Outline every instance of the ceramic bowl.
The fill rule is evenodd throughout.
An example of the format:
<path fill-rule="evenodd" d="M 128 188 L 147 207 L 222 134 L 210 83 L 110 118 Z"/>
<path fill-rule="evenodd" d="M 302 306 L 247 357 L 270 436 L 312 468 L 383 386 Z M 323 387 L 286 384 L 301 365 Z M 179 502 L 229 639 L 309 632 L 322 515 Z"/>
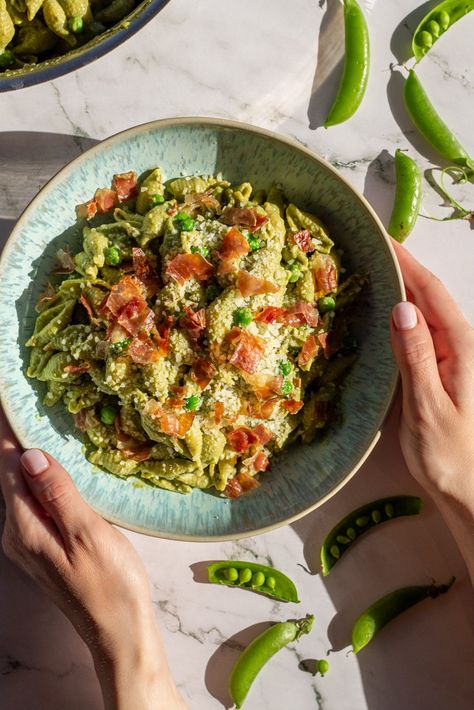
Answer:
<path fill-rule="evenodd" d="M 80 47 L 56 58 L 34 64 L 28 65 L 23 68 L 10 71 L 0 72 L 0 92 L 19 89 L 52 80 L 70 72 L 78 69 L 106 54 L 137 32 L 155 16 L 169 0 L 143 0 L 132 12 L 115 25 Z"/>
<path fill-rule="evenodd" d="M 263 532 L 305 515 L 333 495 L 354 475 L 376 443 L 396 389 L 397 371 L 390 349 L 388 325 L 392 306 L 404 296 L 398 265 L 384 229 L 368 203 L 329 164 L 299 144 L 259 128 L 219 119 L 179 118 L 150 123 L 127 130 L 91 148 L 60 171 L 33 200 L 16 225 L 7 244 L 0 263 L 0 389 L 5 411 L 23 447 L 40 447 L 50 452 L 69 470 L 84 498 L 106 518 L 127 528 L 167 538 L 201 540 L 235 539 Z M 82 238 L 75 222 L 74 206 L 88 199 L 98 186 L 109 185 L 112 174 L 133 169 L 139 173 L 158 164 L 167 177 L 189 174 L 222 174 L 234 183 L 249 179 L 256 186 L 267 188 L 274 182 L 280 183 L 293 202 L 314 212 L 325 221 L 336 244 L 344 250 L 344 263 L 349 271 L 367 271 L 371 275 L 363 307 L 353 326 L 360 343 L 359 357 L 347 378 L 342 397 L 342 423 L 335 425 L 325 437 L 311 445 L 294 444 L 273 465 L 270 473 L 261 475 L 262 486 L 234 501 L 198 489 L 186 496 L 134 483 L 94 469 L 84 458 L 83 445 L 73 428 L 72 419 L 61 404 L 49 410 L 41 407 L 41 385 L 25 378 L 27 353 L 23 344 L 32 332 L 35 316 L 34 306 L 54 266 L 56 249 L 66 242 L 77 252 Z"/>

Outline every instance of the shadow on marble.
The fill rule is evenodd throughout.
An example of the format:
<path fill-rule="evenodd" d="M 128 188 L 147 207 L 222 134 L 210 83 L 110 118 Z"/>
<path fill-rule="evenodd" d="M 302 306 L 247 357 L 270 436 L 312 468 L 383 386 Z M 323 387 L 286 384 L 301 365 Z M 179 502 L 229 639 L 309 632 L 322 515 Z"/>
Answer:
<path fill-rule="evenodd" d="M 70 161 L 98 142 L 97 140 L 87 137 L 43 132 L 25 131 L 9 131 L 0 133 L 0 219 L 16 220 L 27 205 L 49 179 Z"/>
<path fill-rule="evenodd" d="M 228 690 L 228 683 L 231 671 L 239 655 L 243 650 L 253 639 L 272 625 L 272 622 L 261 622 L 247 627 L 238 632 L 230 637 L 218 647 L 209 659 L 206 667 L 205 678 L 205 684 L 208 692 L 220 702 L 227 710 L 234 706 Z"/>
<path fill-rule="evenodd" d="M 339 81 L 343 67 L 344 39 L 344 22 L 342 4 L 335 2 L 328 2 L 320 27 L 318 45 L 318 53 L 315 71 L 307 113 L 309 121 L 309 129 L 314 130 L 323 125 L 336 94 Z"/>
<path fill-rule="evenodd" d="M 411 45 L 414 30 L 427 12 L 432 9 L 433 5 L 432 0 L 426 0 L 428 1 L 418 6 L 401 20 L 395 29 L 391 37 L 390 44 L 391 51 L 400 63 L 405 62 L 413 56 Z"/>
<path fill-rule="evenodd" d="M 384 224 L 388 224 L 392 207 L 394 196 L 395 174 L 394 158 L 388 150 L 384 149 L 368 164 L 363 191 L 364 195 L 376 212 Z"/>

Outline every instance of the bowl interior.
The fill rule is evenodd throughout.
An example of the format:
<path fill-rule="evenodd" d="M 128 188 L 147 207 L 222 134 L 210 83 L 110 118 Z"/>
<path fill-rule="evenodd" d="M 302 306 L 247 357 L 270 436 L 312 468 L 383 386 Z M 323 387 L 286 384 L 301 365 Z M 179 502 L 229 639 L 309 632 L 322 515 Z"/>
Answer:
<path fill-rule="evenodd" d="M 331 168 L 304 149 L 264 131 L 221 121 L 178 119 L 153 123 L 126 131 L 96 146 L 65 167 L 35 198 L 17 224 L 6 247 L 0 266 L 0 300 L 3 316 L 0 322 L 0 391 L 9 418 L 23 446 L 47 449 L 69 470 L 85 499 L 108 519 L 131 528 L 161 536 L 188 539 L 212 539 L 250 535 L 300 516 L 337 490 L 357 468 L 376 441 L 396 385 L 397 374 L 390 347 L 388 325 L 391 307 L 403 296 L 399 272 L 380 224 L 364 200 Z M 160 165 L 167 177 L 189 174 L 222 174 L 234 183 L 249 180 L 255 187 L 268 188 L 277 181 L 293 202 L 314 212 L 325 221 L 336 244 L 344 250 L 343 265 L 350 271 L 357 270 L 370 272 L 369 287 L 354 326 L 360 345 L 359 357 L 347 379 L 342 398 L 343 422 L 333 427 L 325 437 L 311 445 L 294 444 L 273 464 L 271 473 L 262 475 L 262 487 L 232 502 L 196 489 L 189 497 L 171 493 L 98 471 L 84 459 L 82 442 L 77 438 L 70 416 L 61 405 L 45 410 L 40 403 L 42 392 L 24 375 L 28 352 L 22 345 L 32 331 L 35 317 L 34 307 L 53 267 L 57 248 L 67 242 L 75 252 L 82 236 L 74 223 L 74 205 L 88 199 L 98 186 L 108 185 L 113 173 L 134 169 L 138 172 Z"/>

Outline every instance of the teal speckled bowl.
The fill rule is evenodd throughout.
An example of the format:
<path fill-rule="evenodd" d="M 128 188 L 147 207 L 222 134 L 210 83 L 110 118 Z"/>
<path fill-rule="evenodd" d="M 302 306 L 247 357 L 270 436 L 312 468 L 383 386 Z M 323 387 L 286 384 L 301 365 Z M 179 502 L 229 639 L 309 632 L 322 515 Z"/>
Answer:
<path fill-rule="evenodd" d="M 93 147 L 64 168 L 39 193 L 20 218 L 6 246 L 0 264 L 0 392 L 8 419 L 24 447 L 42 447 L 58 459 L 70 472 L 85 499 L 107 519 L 128 528 L 163 537 L 187 540 L 214 540 L 254 535 L 299 518 L 323 503 L 350 479 L 374 447 L 393 397 L 398 375 L 391 353 L 388 324 L 392 306 L 404 296 L 400 272 L 385 231 L 369 204 L 328 164 L 298 144 L 259 128 L 218 119 L 180 118 L 159 121 L 127 130 Z M 35 316 L 34 307 L 53 267 L 56 249 L 67 240 L 73 252 L 79 246 L 80 232 L 74 225 L 74 206 L 88 199 L 98 186 L 108 185 L 113 173 L 134 169 L 139 173 L 159 164 L 167 176 L 220 172 L 233 183 L 248 179 L 256 186 L 267 188 L 274 182 L 280 183 L 291 200 L 317 214 L 326 222 L 337 245 L 344 249 L 344 263 L 349 270 L 364 270 L 371 273 L 366 305 L 355 326 L 360 343 L 360 355 L 346 382 L 342 399 L 343 421 L 322 440 L 311 445 L 295 444 L 261 478 L 262 486 L 237 500 L 228 500 L 196 489 L 189 497 L 146 486 L 137 487 L 134 483 L 94 469 L 85 459 L 70 416 L 60 404 L 50 410 L 41 407 L 41 393 L 25 375 L 25 341 L 32 331 Z"/>

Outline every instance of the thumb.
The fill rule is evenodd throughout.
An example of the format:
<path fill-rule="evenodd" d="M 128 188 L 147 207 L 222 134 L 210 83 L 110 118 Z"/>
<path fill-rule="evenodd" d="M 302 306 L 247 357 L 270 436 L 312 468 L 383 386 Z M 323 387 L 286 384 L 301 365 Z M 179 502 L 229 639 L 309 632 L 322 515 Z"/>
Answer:
<path fill-rule="evenodd" d="M 54 458 L 39 449 L 31 449 L 24 452 L 21 457 L 22 466 L 25 472 L 24 477 L 32 494 L 55 522 L 63 538 L 67 539 L 76 535 L 78 531 L 89 525 L 91 517 L 95 514 L 82 498 L 68 473 Z"/>
<path fill-rule="evenodd" d="M 417 420 L 425 414 L 431 418 L 433 411 L 433 404 L 439 400 L 443 389 L 438 369 L 436 354 L 431 334 L 427 324 L 420 310 L 410 302 L 402 302 L 395 305 L 392 312 L 391 333 L 392 349 L 401 374 L 403 395 L 403 405 L 405 413 Z"/>

